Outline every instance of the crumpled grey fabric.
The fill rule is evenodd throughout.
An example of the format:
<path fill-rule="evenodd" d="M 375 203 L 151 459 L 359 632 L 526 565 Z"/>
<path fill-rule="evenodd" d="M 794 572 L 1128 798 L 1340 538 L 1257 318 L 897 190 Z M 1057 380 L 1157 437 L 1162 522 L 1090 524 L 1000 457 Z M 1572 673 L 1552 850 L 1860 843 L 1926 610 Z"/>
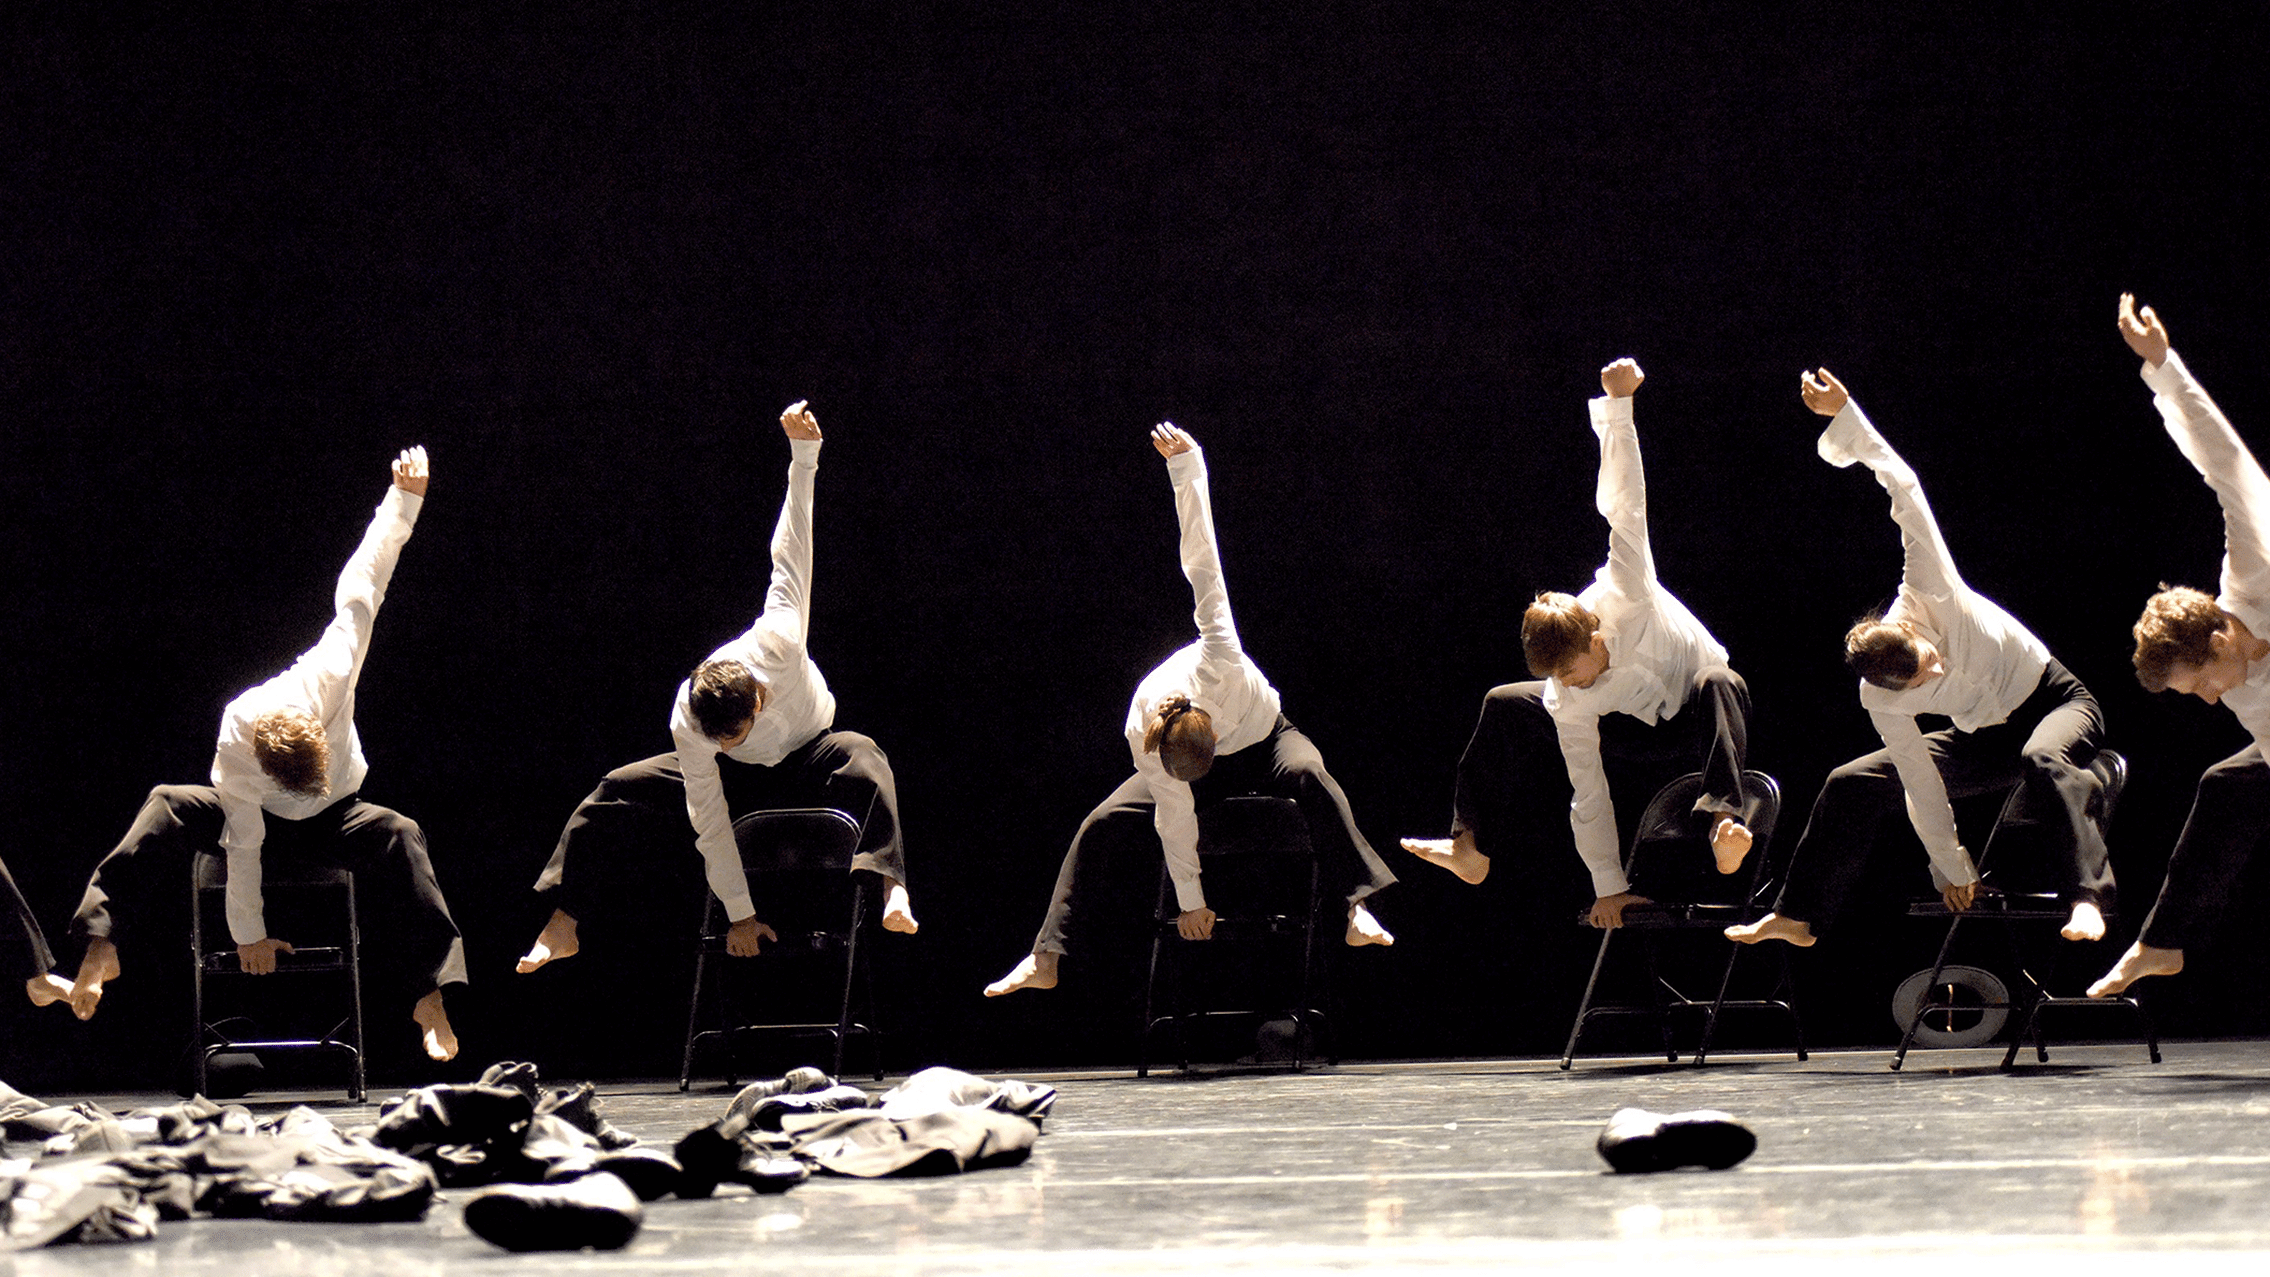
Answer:
<path fill-rule="evenodd" d="M 883 1115 L 899 1121 L 961 1107 L 979 1107 L 1020 1116 L 1040 1124 L 1059 1097 L 1054 1087 L 1014 1080 L 994 1081 L 947 1067 L 931 1067 L 918 1072 L 880 1097 L 879 1106 Z"/>
<path fill-rule="evenodd" d="M 1037 1123 L 1023 1117 L 975 1106 L 950 1107 L 897 1120 L 878 1110 L 788 1118 L 788 1133 L 793 1136 L 792 1154 L 834 1174 L 857 1177 L 942 1175 L 1019 1164 L 1027 1158 L 1041 1131 Z"/>
<path fill-rule="evenodd" d="M 1028 1155 L 1057 1096 L 1055 1088 L 1018 1081 L 994 1081 L 949 1068 L 924 1069 L 894 1089 L 872 1096 L 806 1067 L 784 1078 L 750 1085 L 737 1095 L 721 1121 L 689 1133 L 674 1150 L 688 1177 L 681 1196 L 703 1195 L 720 1182 L 738 1182 L 777 1192 L 787 1168 L 800 1164 L 839 1174 L 861 1177 L 944 1174 L 1022 1162 Z"/>

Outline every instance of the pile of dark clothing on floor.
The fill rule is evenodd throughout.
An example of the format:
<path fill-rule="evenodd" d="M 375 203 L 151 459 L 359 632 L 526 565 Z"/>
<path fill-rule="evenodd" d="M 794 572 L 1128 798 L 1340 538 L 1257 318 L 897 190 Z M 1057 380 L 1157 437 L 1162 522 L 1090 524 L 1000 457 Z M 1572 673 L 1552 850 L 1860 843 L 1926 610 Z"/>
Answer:
<path fill-rule="evenodd" d="M 932 1068 L 874 1096 L 808 1067 L 742 1089 L 718 1121 L 690 1133 L 669 1152 L 642 1143 L 606 1122 L 591 1084 L 544 1088 L 533 1064 L 492 1065 L 475 1084 L 422 1087 L 383 1107 L 377 1126 L 344 1132 L 304 1106 L 271 1120 L 201 1098 L 117 1116 L 89 1105 L 52 1107 L 0 1084 L 0 1134 L 11 1140 L 43 1140 L 39 1159 L 0 1160 L 0 1251 L 57 1243 L 147 1240 L 161 1219 L 213 1216 L 368 1222 L 420 1219 L 441 1189 L 478 1188 L 463 1209 L 468 1229 L 507 1250 L 620 1248 L 638 1232 L 645 1200 L 708 1197 L 728 1183 L 761 1193 L 784 1191 L 816 1172 L 863 1177 L 946 1174 L 1024 1161 L 1056 1096 L 1053 1088 Z"/>

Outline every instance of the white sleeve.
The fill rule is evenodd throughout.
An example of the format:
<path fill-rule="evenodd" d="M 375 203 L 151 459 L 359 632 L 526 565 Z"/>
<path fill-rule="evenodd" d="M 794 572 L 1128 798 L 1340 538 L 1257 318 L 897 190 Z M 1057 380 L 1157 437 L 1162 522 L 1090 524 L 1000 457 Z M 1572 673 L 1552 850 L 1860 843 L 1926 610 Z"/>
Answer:
<path fill-rule="evenodd" d="M 1905 585 L 1934 598 L 1952 598 L 1961 580 L 1915 471 L 1880 436 L 1855 401 L 1850 399 L 1821 435 L 1816 449 L 1823 459 L 1840 468 L 1859 462 L 1872 470 L 1891 498 L 1891 514 L 1903 537 Z"/>
<path fill-rule="evenodd" d="M 422 498 L 390 486 L 363 538 L 338 579 L 334 594 L 335 616 L 315 645 L 296 660 L 290 673 L 309 702 L 303 707 L 327 723 L 356 684 L 370 645 L 376 614 L 383 601 L 393 572 L 422 507 Z"/>
<path fill-rule="evenodd" d="M 264 815 L 258 794 L 265 781 L 254 762 L 234 749 L 217 750 L 211 771 L 224 817 L 221 847 L 228 865 L 223 912 L 233 941 L 241 947 L 266 939 L 261 851 L 264 844 Z"/>
<path fill-rule="evenodd" d="M 1180 557 L 1184 573 L 1192 587 L 1195 601 L 1194 616 L 1201 640 L 1201 665 L 1234 666 L 1242 662 L 1242 648 L 1230 609 L 1210 507 L 1210 493 L 1202 449 L 1195 447 L 1168 459 L 1168 472 L 1174 491 L 1181 532 Z"/>
<path fill-rule="evenodd" d="M 1623 866 L 1615 814 L 1601 755 L 1597 716 L 1566 718 L 1556 716 L 1553 720 L 1572 787 L 1570 824 L 1577 852 L 1589 870 L 1596 896 L 1607 897 L 1630 890 Z"/>
<path fill-rule="evenodd" d="M 1602 397 L 1589 400 L 1590 423 L 1601 443 L 1601 460 L 1596 491 L 1596 507 L 1610 527 L 1607 575 L 1614 586 L 1628 598 L 1641 601 L 1650 597 L 1657 581 L 1649 540 L 1644 472 L 1633 415 L 1633 397 Z"/>
<path fill-rule="evenodd" d="M 2143 379 L 2155 391 L 2155 404 L 2171 437 L 2217 495 L 2226 517 L 2226 549 L 2220 593 L 2259 606 L 2270 602 L 2270 538 L 2264 535 L 2270 524 L 2270 479 L 2220 410 L 2189 373 L 2179 356 L 2171 350 L 2161 365 L 2143 369 Z M 2244 618 L 2253 629 L 2258 618 Z"/>
<path fill-rule="evenodd" d="M 1154 756 L 1141 754 L 1137 743 L 1136 769 L 1150 787 L 1154 805 L 1154 825 L 1160 840 L 1168 873 L 1174 885 L 1179 909 L 1185 912 L 1205 907 L 1198 850 L 1198 828 L 1192 791 L 1187 783 L 1170 777 Z"/>
<path fill-rule="evenodd" d="M 745 870 L 741 862 L 719 773 L 715 742 L 673 730 L 680 770 L 684 780 L 687 806 L 708 885 L 724 907 L 729 921 L 741 922 L 755 915 Z"/>
<path fill-rule="evenodd" d="M 1979 878 L 1968 851 L 1960 845 L 1954 815 L 1944 782 L 1914 716 L 1872 709 L 1867 712 L 1891 755 L 1903 786 L 1908 816 L 1930 859 L 1933 879 L 1939 887 L 1970 884 Z"/>
<path fill-rule="evenodd" d="M 813 492 L 821 440 L 792 440 L 787 490 L 770 546 L 773 570 L 762 617 L 780 631 L 792 635 L 800 646 L 808 640 L 809 612 L 813 557 Z"/>

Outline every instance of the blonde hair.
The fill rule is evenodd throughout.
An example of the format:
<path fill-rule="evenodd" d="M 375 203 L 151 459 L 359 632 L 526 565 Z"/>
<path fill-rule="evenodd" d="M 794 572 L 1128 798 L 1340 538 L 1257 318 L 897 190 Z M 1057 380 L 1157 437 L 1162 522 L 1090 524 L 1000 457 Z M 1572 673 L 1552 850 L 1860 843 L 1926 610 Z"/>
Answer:
<path fill-rule="evenodd" d="M 1600 618 L 1574 596 L 1558 592 L 1540 592 L 1525 612 L 1522 623 L 1521 638 L 1525 660 L 1531 674 L 1539 678 L 1553 677 L 1589 650 L 1593 635 L 1600 629 Z"/>
<path fill-rule="evenodd" d="M 1885 621 L 1881 613 L 1871 613 L 1856 623 L 1845 635 L 1845 659 L 1848 666 L 1866 682 L 1893 691 L 1904 690 L 1921 670 L 1921 656 L 1912 633 L 1900 624 Z"/>
<path fill-rule="evenodd" d="M 252 724 L 252 744 L 254 756 L 264 773 L 288 791 L 318 798 L 329 793 L 330 749 L 324 726 L 313 715 L 301 710 L 277 710 L 262 715 Z"/>
<path fill-rule="evenodd" d="M 2200 669 L 2213 660 L 2212 637 L 2226 627 L 2230 619 L 2210 595 L 2192 587 L 2172 587 L 2163 582 L 2158 593 L 2151 597 L 2132 631 L 2136 646 L 2132 659 L 2140 683 L 2151 693 L 2166 690 L 2174 666 L 2181 664 Z"/>
<path fill-rule="evenodd" d="M 1215 757 L 1217 738 L 1208 713 L 1194 705 L 1186 695 L 1176 694 L 1164 699 L 1155 709 L 1146 730 L 1143 745 L 1145 753 L 1156 753 L 1170 776 L 1186 783 L 1195 781 L 1209 772 Z"/>

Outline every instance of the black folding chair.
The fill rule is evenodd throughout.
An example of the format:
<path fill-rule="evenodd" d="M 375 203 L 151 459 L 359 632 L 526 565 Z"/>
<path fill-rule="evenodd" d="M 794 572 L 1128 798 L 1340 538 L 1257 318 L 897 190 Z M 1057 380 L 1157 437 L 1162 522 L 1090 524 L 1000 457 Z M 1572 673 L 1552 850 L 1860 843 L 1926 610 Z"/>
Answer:
<path fill-rule="evenodd" d="M 277 955 L 278 967 L 272 976 L 246 977 L 240 967 L 235 944 L 227 941 L 208 950 L 204 914 L 224 901 L 228 867 L 224 855 L 202 852 L 193 858 L 190 895 L 193 1019 L 191 1051 L 192 1085 L 198 1095 L 209 1091 L 211 1060 L 222 1053 L 310 1052 L 340 1055 L 349 1063 L 348 1099 L 360 1103 L 365 1097 L 366 1083 L 358 905 L 354 875 L 345 867 L 320 863 L 264 863 L 262 867 L 262 891 L 271 902 L 297 892 L 337 889 L 343 898 L 344 941 L 335 946 L 308 946 Z M 221 1022 L 208 1022 L 206 980 L 235 981 L 343 974 L 348 996 L 346 1014 L 326 1032 L 316 1038 L 244 1039 L 232 1037 Z"/>
<path fill-rule="evenodd" d="M 1693 1010 L 1707 1013 L 1693 1062 L 1704 1063 L 1722 1011 L 1770 1010 L 1790 1017 L 1798 1060 L 1808 1058 L 1793 997 L 1793 981 L 1785 946 L 1769 946 L 1779 967 L 1777 982 L 1766 999 L 1728 999 L 1734 968 L 1747 946 L 1732 942 L 1716 995 L 1709 1001 L 1690 997 L 1662 973 L 1658 946 L 1663 932 L 1716 931 L 1753 921 L 1768 911 L 1778 880 L 1767 868 L 1782 801 L 1777 781 L 1765 772 L 1751 770 L 1744 773 L 1745 804 L 1741 817 L 1754 836 L 1739 897 L 1729 902 L 1653 902 L 1626 907 L 1621 928 L 1605 929 L 1559 1067 L 1570 1070 L 1584 1029 L 1593 1018 L 1648 1016 L 1657 1019 L 1667 1063 L 1678 1063 L 1671 1022 L 1673 1012 Z M 1695 771 L 1673 781 L 1654 794 L 1632 832 L 1625 861 L 1627 875 L 1635 869 L 1644 847 L 1654 854 L 1685 843 L 1680 854 L 1709 858 L 1712 854 L 1693 808 L 1702 791 L 1702 774 Z M 1611 944 L 1620 931 L 1631 931 L 1643 947 L 1652 1000 L 1646 1002 L 1594 1004 Z M 1589 925 L 1589 912 L 1578 915 L 1580 925 Z"/>
<path fill-rule="evenodd" d="M 862 1036 L 873 1050 L 874 1078 L 883 1078 L 880 1032 L 851 1018 L 854 984 L 864 976 L 868 1003 L 873 1004 L 872 973 L 862 964 L 861 939 L 868 929 L 871 893 L 877 888 L 877 874 L 851 871 L 862 830 L 861 818 L 835 808 L 802 808 L 752 812 L 734 821 L 734 833 L 753 896 L 762 904 L 762 916 L 780 935 L 753 958 L 731 959 L 726 952 L 727 921 L 722 906 L 706 887 L 679 1089 L 690 1089 L 697 1048 L 713 1041 L 723 1048 L 727 1084 L 738 1082 L 733 1040 L 751 1034 L 824 1037 L 832 1041 L 833 1074 L 841 1076 L 849 1039 Z M 760 966 L 777 979 L 787 962 L 841 954 L 840 999 L 835 1020 L 732 1024 L 724 972 Z M 702 1008 L 714 970 L 720 970 L 714 997 L 715 1027 L 701 1030 Z"/>
<path fill-rule="evenodd" d="M 1164 1026 L 1173 1026 L 1180 1072 L 1189 1072 L 1188 1026 L 1191 1021 L 1219 1017 L 1283 1017 L 1294 1024 L 1292 1068 L 1305 1068 L 1312 1039 L 1330 1042 L 1330 1025 L 1323 1012 L 1311 1006 L 1318 921 L 1323 907 L 1320 875 L 1304 816 L 1291 800 L 1266 796 L 1240 796 L 1216 803 L 1198 812 L 1200 856 L 1209 905 L 1217 915 L 1210 941 L 1182 941 L 1177 926 L 1179 912 L 1170 877 L 1162 866 L 1155 914 L 1137 1076 L 1148 1077 L 1151 1035 Z M 1189 968 L 1203 952 L 1266 941 L 1270 936 L 1298 940 L 1297 970 L 1291 1004 L 1274 1010 L 1235 1009 L 1193 1010 L 1186 1005 Z M 1156 1016 L 1162 965 L 1166 970 L 1171 1011 Z M 1328 1046 L 1328 1063 L 1338 1063 L 1337 1052 Z"/>
<path fill-rule="evenodd" d="M 1894 1011 L 1905 1010 L 1902 1041 L 1889 1067 L 1897 1072 L 1916 1042 L 1951 1045 L 1988 1040 L 2016 1007 L 2009 1000 L 2008 986 L 1988 973 L 1953 965 L 1950 957 L 1958 930 L 1966 920 L 2001 924 L 2025 1013 L 2011 1037 L 2001 1068 L 2012 1069 L 2021 1046 L 2031 1040 L 2040 1063 L 2049 1060 L 2040 1014 L 2047 1009 L 2124 1009 L 2140 1020 L 2151 1062 L 2162 1059 L 2152 1020 L 2132 995 L 2099 999 L 2052 995 L 2049 990 L 2063 946 L 2051 949 L 2050 967 L 2037 979 L 2017 945 L 2019 924 L 2065 922 L 2070 911 L 2054 892 L 2004 893 L 1985 880 L 1997 837 L 2013 822 L 2024 792 L 2020 785 L 2008 795 L 1978 859 L 1982 887 L 1971 909 L 1955 913 L 1938 896 L 1911 902 L 1908 917 L 1945 919 L 1948 924 L 1933 967 L 1918 986 L 1915 975 L 1903 983 Z M 2091 815 L 2107 835 L 2128 774 L 2124 756 L 2104 748 L 2089 765 L 2101 784 Z M 2116 919 L 2115 911 L 2105 910 L 2108 924 Z"/>

